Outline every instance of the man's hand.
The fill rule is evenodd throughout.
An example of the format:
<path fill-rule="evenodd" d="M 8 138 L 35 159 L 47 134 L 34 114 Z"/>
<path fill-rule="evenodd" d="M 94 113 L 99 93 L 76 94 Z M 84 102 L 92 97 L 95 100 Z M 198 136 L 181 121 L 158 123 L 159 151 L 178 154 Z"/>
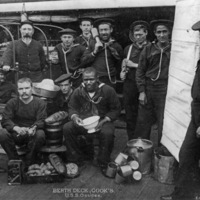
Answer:
<path fill-rule="evenodd" d="M 19 135 L 24 135 L 28 133 L 28 129 L 29 128 L 25 127 L 14 126 L 13 130 Z"/>
<path fill-rule="evenodd" d="M 58 56 L 51 55 L 49 60 L 53 63 L 51 64 L 58 64 L 59 62 Z"/>
<path fill-rule="evenodd" d="M 123 82 L 126 78 L 126 71 L 122 70 L 120 73 L 120 77 Z"/>
<path fill-rule="evenodd" d="M 4 71 L 9 71 L 11 67 L 7 65 L 4 65 L 3 68 Z"/>
<path fill-rule="evenodd" d="M 138 64 L 133 62 L 132 61 L 127 59 L 126 57 L 125 59 L 124 59 L 122 64 L 124 65 L 122 66 L 126 66 L 128 68 L 137 68 L 138 66 Z"/>
<path fill-rule="evenodd" d="M 105 122 L 109 122 L 112 120 L 110 118 L 106 116 L 104 119 L 100 120 L 100 121 L 96 127 L 95 129 L 98 130 L 102 128 L 103 124 L 107 123 Z"/>
<path fill-rule="evenodd" d="M 200 127 L 198 127 L 196 131 L 196 137 L 199 138 L 200 138 Z"/>
<path fill-rule="evenodd" d="M 79 68 L 76 72 L 80 74 L 83 73 L 85 69 L 83 68 Z"/>
<path fill-rule="evenodd" d="M 103 47 L 103 44 L 99 41 L 95 43 L 95 47 L 93 53 L 96 54 L 98 53 L 99 49 Z"/>
<path fill-rule="evenodd" d="M 147 103 L 147 99 L 146 94 L 145 92 L 141 92 L 139 96 L 139 101 L 141 105 L 145 105 Z"/>
<path fill-rule="evenodd" d="M 28 128 L 28 132 L 29 136 L 34 136 L 35 135 L 37 126 L 32 126 L 34 127 Z"/>
<path fill-rule="evenodd" d="M 82 119 L 77 116 L 79 115 L 74 115 L 72 118 L 73 122 L 78 125 L 82 125 L 83 123 Z"/>

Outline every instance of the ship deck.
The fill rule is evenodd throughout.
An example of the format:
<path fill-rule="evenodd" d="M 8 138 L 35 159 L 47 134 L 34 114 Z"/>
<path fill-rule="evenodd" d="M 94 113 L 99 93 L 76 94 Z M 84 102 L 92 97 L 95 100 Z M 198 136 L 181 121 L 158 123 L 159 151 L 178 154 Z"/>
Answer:
<path fill-rule="evenodd" d="M 119 184 L 115 183 L 114 179 L 107 178 L 102 175 L 98 167 L 94 166 L 91 162 L 87 162 L 85 166 L 81 169 L 80 176 L 76 178 L 72 179 L 66 179 L 61 183 L 26 184 L 11 186 L 7 185 L 7 172 L 0 173 L 0 200 L 54 200 L 75 199 L 82 200 L 80 199 L 89 200 L 89 199 L 102 200 L 159 200 L 161 195 L 170 193 L 173 189 L 173 185 L 169 185 L 160 183 L 153 178 L 153 173 L 148 175 L 144 175 L 141 181 L 137 182 L 126 181 L 126 182 Z M 118 153 L 122 151 L 126 144 L 127 140 L 127 136 L 125 128 L 117 128 L 115 132 L 115 143 L 111 158 L 112 157 L 114 159 Z"/>

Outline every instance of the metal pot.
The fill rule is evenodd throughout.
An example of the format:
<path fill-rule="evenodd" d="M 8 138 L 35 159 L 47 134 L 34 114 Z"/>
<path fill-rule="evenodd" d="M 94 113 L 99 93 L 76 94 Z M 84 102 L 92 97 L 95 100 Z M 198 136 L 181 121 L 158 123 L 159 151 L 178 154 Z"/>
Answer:
<path fill-rule="evenodd" d="M 146 174 L 150 173 L 152 160 L 153 150 L 153 143 L 149 140 L 139 138 L 137 139 L 133 139 L 127 142 L 127 151 L 129 155 L 130 156 L 135 159 L 139 162 L 140 170 L 143 173 L 141 174 Z"/>

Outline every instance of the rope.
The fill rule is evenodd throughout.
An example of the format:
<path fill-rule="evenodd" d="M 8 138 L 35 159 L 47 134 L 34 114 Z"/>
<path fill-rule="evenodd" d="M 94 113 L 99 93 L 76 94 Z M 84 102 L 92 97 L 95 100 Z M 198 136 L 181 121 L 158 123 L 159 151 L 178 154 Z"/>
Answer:
<path fill-rule="evenodd" d="M 116 84 L 116 78 L 115 81 L 112 81 L 110 73 L 109 65 L 108 64 L 107 51 L 107 46 L 105 42 L 105 58 L 107 70 L 110 82 L 113 84 Z"/>

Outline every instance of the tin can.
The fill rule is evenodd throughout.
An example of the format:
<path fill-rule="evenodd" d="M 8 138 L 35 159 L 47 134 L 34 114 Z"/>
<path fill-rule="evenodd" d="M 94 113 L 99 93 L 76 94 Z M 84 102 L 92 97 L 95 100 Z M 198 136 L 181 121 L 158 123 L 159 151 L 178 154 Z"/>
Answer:
<path fill-rule="evenodd" d="M 10 160 L 8 163 L 8 177 L 7 182 L 8 180 L 8 185 L 18 185 L 22 184 L 22 177 L 23 173 L 21 172 L 23 172 L 22 165 L 22 161 L 20 160 Z"/>
<path fill-rule="evenodd" d="M 117 164 L 113 162 L 110 162 L 108 165 L 106 172 L 106 176 L 111 177 L 109 178 L 114 178 L 116 175 L 118 168 Z"/>

